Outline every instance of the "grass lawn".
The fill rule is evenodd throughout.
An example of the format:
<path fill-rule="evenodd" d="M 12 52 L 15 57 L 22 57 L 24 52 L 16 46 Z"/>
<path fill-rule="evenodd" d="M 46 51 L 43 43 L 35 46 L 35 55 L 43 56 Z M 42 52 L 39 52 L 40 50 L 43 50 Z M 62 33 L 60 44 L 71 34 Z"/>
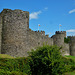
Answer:
<path fill-rule="evenodd" d="M 0 58 L 15 58 L 11 56 L 6 54 L 0 54 Z"/>
<path fill-rule="evenodd" d="M 62 75 L 75 75 L 75 71 L 71 72 L 69 72 Z"/>
<path fill-rule="evenodd" d="M 75 70 L 72 72 L 68 72 L 62 75 L 75 75 Z M 64 56 L 68 58 L 69 58 L 75 61 L 75 56 L 67 55 Z"/>
<path fill-rule="evenodd" d="M 28 61 L 25 57 L 17 58 L 18 57 L 15 58 L 9 55 L 4 54 L 0 54 L 0 75 L 30 75 L 30 67 Z"/>
<path fill-rule="evenodd" d="M 71 59 L 73 59 L 75 62 L 75 56 L 67 55 L 64 56 Z"/>

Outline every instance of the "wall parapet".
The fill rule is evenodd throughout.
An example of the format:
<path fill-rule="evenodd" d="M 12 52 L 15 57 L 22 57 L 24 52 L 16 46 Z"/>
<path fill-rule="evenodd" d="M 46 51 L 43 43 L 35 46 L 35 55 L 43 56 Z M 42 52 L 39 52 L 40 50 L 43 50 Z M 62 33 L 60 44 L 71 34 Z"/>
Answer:
<path fill-rule="evenodd" d="M 55 34 L 62 34 L 66 33 L 66 31 L 56 31 Z"/>
<path fill-rule="evenodd" d="M 34 31 L 30 29 L 27 30 L 31 33 L 35 33 L 36 34 L 45 36 L 45 31 Z"/>

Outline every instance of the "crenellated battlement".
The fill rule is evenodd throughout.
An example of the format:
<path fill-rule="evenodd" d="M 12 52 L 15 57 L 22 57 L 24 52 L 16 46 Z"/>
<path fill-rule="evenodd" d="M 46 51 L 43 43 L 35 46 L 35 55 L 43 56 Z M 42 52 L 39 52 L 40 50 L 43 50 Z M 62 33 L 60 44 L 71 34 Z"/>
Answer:
<path fill-rule="evenodd" d="M 45 37 L 45 31 L 40 30 L 42 31 L 34 31 L 30 29 L 27 30 L 31 33 L 34 33 L 40 35 L 44 35 Z"/>
<path fill-rule="evenodd" d="M 56 35 L 60 34 L 64 34 L 64 37 L 66 37 L 66 31 L 56 31 L 55 33 Z"/>
<path fill-rule="evenodd" d="M 67 32 L 65 31 L 56 31 L 55 34 L 65 34 Z"/>
<path fill-rule="evenodd" d="M 27 13 L 25 12 L 30 13 L 28 11 L 24 11 L 17 9 L 13 10 L 9 9 L 2 9 L 4 10 L 0 13 L 2 14 L 6 13 L 15 12 L 20 13 L 18 12 L 23 13 Z"/>

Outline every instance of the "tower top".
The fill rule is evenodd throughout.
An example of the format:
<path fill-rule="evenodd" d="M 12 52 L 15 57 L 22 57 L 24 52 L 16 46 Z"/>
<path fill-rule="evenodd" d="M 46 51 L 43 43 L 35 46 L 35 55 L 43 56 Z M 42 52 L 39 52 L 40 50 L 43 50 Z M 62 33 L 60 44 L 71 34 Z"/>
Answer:
<path fill-rule="evenodd" d="M 55 32 L 56 36 L 58 34 L 64 34 L 64 37 L 66 37 L 66 31 L 57 31 Z"/>
<path fill-rule="evenodd" d="M 10 15 L 14 13 L 18 15 L 18 14 L 22 14 L 24 17 L 26 15 L 29 19 L 29 12 L 28 11 L 24 11 L 17 9 L 13 10 L 9 9 L 3 9 L 1 13 L 0 14 L 2 16 L 6 15 Z"/>
<path fill-rule="evenodd" d="M 14 12 L 12 11 L 17 12 L 26 12 L 30 13 L 27 11 L 23 11 L 19 9 L 12 10 L 10 9 L 3 9 L 1 13 L 6 12 L 6 13 L 9 12 Z"/>
<path fill-rule="evenodd" d="M 56 31 L 55 34 L 65 34 L 67 32 L 65 31 Z"/>

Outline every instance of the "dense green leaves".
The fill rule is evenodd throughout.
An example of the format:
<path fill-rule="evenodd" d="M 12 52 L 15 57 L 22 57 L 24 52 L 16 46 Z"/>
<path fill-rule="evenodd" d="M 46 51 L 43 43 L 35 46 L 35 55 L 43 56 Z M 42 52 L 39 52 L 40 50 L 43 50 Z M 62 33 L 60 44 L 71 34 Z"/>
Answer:
<path fill-rule="evenodd" d="M 31 53 L 30 51 L 30 56 L 32 59 L 33 60 L 30 64 L 32 72 L 32 75 L 48 75 L 53 74 L 51 75 L 62 74 L 65 70 L 64 71 L 65 67 L 64 65 L 65 65 L 62 58 L 60 51 L 60 48 L 56 46 L 52 46 L 46 45 L 47 46 L 39 47 L 34 51 L 33 49 Z"/>
<path fill-rule="evenodd" d="M 5 75 L 6 74 L 7 75 L 23 75 L 24 72 L 24 75 L 27 74 L 31 74 L 30 69 L 31 71 L 29 64 L 29 59 L 24 57 L 20 58 L 16 58 L 12 59 L 3 58 L 0 58 L 0 74 Z M 20 73 L 21 73 L 22 74 L 20 74 Z"/>

